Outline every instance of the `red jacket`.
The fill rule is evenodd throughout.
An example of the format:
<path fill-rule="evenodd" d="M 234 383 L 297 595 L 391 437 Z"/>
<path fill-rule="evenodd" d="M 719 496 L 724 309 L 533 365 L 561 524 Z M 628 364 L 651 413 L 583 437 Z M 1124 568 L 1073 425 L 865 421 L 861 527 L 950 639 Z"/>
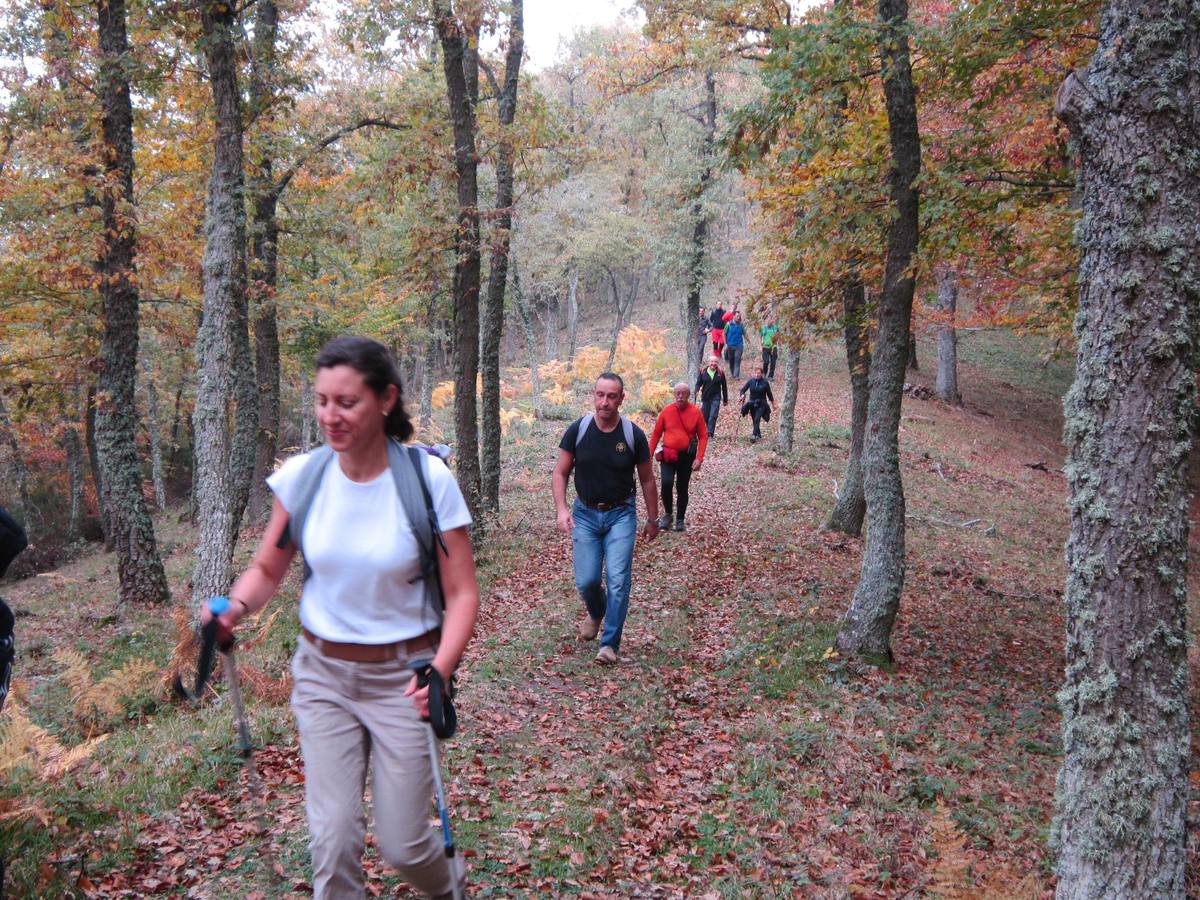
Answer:
<path fill-rule="evenodd" d="M 695 464 L 702 462 L 708 440 L 707 428 L 699 407 L 690 402 L 681 413 L 676 403 L 672 402 L 661 411 L 656 421 L 650 442 L 651 453 L 655 451 L 661 437 L 664 446 L 680 451 L 686 451 L 693 435 L 698 437 L 698 449 Z"/>

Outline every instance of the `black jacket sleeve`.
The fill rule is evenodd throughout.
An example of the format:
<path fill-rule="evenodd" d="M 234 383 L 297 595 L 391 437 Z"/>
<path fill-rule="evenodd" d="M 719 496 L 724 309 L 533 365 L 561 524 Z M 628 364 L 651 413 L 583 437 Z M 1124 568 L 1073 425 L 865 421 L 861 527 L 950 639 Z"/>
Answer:
<path fill-rule="evenodd" d="M 768 382 L 766 389 L 766 394 L 767 398 L 771 403 L 775 402 L 771 388 Z"/>
<path fill-rule="evenodd" d="M 718 376 L 720 380 L 721 394 L 722 392 L 723 403 L 727 405 L 729 401 L 728 397 L 727 380 L 723 373 Z"/>

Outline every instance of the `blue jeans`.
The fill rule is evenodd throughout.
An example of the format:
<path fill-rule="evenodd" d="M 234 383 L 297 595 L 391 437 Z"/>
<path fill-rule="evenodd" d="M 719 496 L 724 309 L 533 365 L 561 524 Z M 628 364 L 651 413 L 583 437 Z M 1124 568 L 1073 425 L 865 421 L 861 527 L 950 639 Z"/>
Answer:
<path fill-rule="evenodd" d="M 600 643 L 618 651 L 627 613 L 631 585 L 632 561 L 637 532 L 636 498 L 631 498 L 630 502 L 604 512 L 593 509 L 576 500 L 571 511 L 574 519 L 573 537 L 575 583 L 591 618 L 605 621 Z"/>

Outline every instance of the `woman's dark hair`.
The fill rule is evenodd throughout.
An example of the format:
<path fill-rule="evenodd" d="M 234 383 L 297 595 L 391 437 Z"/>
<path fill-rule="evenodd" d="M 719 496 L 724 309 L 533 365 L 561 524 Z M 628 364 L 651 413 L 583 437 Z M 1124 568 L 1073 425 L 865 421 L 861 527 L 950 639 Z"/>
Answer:
<path fill-rule="evenodd" d="M 382 396 L 388 385 L 394 384 L 398 392 L 397 401 L 384 422 L 385 433 L 405 443 L 414 433 L 412 422 L 403 405 L 403 389 L 398 368 L 392 355 L 386 346 L 372 339 L 353 335 L 342 335 L 327 342 L 318 353 L 315 365 L 316 370 L 343 365 L 349 366 L 361 375 L 364 381 L 378 396 Z"/>

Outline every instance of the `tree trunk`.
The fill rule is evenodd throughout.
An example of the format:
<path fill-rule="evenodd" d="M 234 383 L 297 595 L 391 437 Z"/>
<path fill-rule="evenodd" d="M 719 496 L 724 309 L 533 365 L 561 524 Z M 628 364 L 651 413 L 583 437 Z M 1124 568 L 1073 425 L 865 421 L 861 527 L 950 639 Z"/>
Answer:
<path fill-rule="evenodd" d="M 197 337 L 198 379 L 194 412 L 195 493 L 200 535 L 193 579 L 193 599 L 197 604 L 210 597 L 225 594 L 231 581 L 232 557 L 241 510 L 235 505 L 231 444 L 227 426 L 231 395 L 239 301 L 245 294 L 245 215 L 241 110 L 234 45 L 235 13 L 233 7 L 218 0 L 203 0 L 201 11 L 206 56 L 215 110 L 215 145 L 207 205 L 206 242 L 203 264 L 204 299 L 202 323 Z"/>
<path fill-rule="evenodd" d="M 957 383 L 957 339 L 955 322 L 958 292 L 957 273 L 949 267 L 943 267 L 938 274 L 938 310 L 940 318 L 937 334 L 937 370 L 935 392 L 940 399 L 952 405 L 961 406 L 962 402 Z"/>
<path fill-rule="evenodd" d="M 615 320 L 613 334 L 605 367 L 605 371 L 611 371 L 614 364 L 620 333 L 625 324 L 629 320 L 638 291 L 640 276 L 633 276 L 627 300 L 621 301 L 618 281 L 611 269 L 605 266 L 605 270 L 609 276 L 615 311 Z"/>
<path fill-rule="evenodd" d="M 705 96 L 703 103 L 704 128 L 701 149 L 701 168 L 692 206 L 693 228 L 686 297 L 686 311 L 684 333 L 686 359 L 689 385 L 695 383 L 702 361 L 701 349 L 696 339 L 695 328 L 698 320 L 702 289 L 706 278 L 706 246 L 708 226 L 708 214 L 705 208 L 705 194 L 712 176 L 713 156 L 715 142 L 717 105 L 714 74 L 711 69 L 704 72 Z"/>
<path fill-rule="evenodd" d="M 476 110 L 478 94 L 477 20 L 469 24 L 458 22 L 451 0 L 434 0 L 436 26 L 442 49 L 444 74 L 453 129 L 457 183 L 457 255 L 453 287 L 455 334 L 455 380 L 454 409 L 457 478 L 473 518 L 479 519 L 481 484 L 477 427 L 477 377 L 479 369 L 480 229 L 478 206 L 476 135 Z"/>
<path fill-rule="evenodd" d="M 568 312 L 567 331 L 568 347 L 565 359 L 569 362 L 573 360 L 577 349 L 577 334 L 579 311 L 578 298 L 577 294 L 579 277 L 577 269 L 571 268 L 568 277 Z"/>
<path fill-rule="evenodd" d="M 914 283 L 911 267 L 919 237 L 919 200 L 916 182 L 920 172 L 920 146 L 915 93 L 909 56 L 907 0 L 878 0 L 880 51 L 891 150 L 890 197 L 893 213 L 889 227 L 883 290 L 880 298 L 876 347 L 870 370 L 866 436 L 863 453 L 863 470 L 868 526 L 859 584 L 834 643 L 840 652 L 887 664 L 892 660 L 890 637 L 903 588 L 905 569 L 905 503 L 899 461 L 898 434 L 910 333 Z"/>
<path fill-rule="evenodd" d="M 314 402 L 314 387 L 312 376 L 305 370 L 301 375 L 302 387 L 301 392 L 302 396 L 301 409 L 302 416 L 301 431 L 301 453 L 308 453 L 314 445 L 316 428 Z"/>
<path fill-rule="evenodd" d="M 843 482 L 834 506 L 823 526 L 825 530 L 838 531 L 854 536 L 860 536 L 866 511 L 862 466 L 862 457 L 867 419 L 871 357 L 868 337 L 870 322 L 863 284 L 859 280 L 843 287 L 844 338 L 851 391 L 851 443 Z"/>
<path fill-rule="evenodd" d="M 139 322 L 139 300 L 134 263 L 136 236 L 133 202 L 133 115 L 127 71 L 129 60 L 124 0 L 96 0 L 100 51 L 97 87 L 102 108 L 101 119 L 105 176 L 101 205 L 104 237 L 96 267 L 100 277 L 104 330 L 101 338 L 96 427 L 97 452 L 103 474 L 117 558 L 121 602 L 157 603 L 169 599 L 169 591 L 146 500 L 136 445 L 137 418 L 135 396 Z"/>
<path fill-rule="evenodd" d="M 143 366 L 146 383 L 148 406 L 146 419 L 144 423 L 150 445 L 152 482 L 155 495 L 155 506 L 161 513 L 165 508 L 165 485 L 161 437 L 159 429 L 159 409 L 157 389 L 149 352 L 143 355 Z"/>
<path fill-rule="evenodd" d="M 790 452 L 794 447 L 795 411 L 797 403 L 799 372 L 799 351 L 780 348 L 786 354 L 784 372 L 784 392 L 778 411 L 778 428 L 777 449 L 784 452 Z"/>
<path fill-rule="evenodd" d="M 278 4 L 273 0 L 258 0 L 256 5 L 253 44 L 254 61 L 249 80 L 249 101 L 252 116 L 263 138 L 252 142 L 249 187 L 251 206 L 248 292 L 254 321 L 255 367 L 258 401 L 258 423 L 253 474 L 249 488 L 249 522 L 262 522 L 271 509 L 271 500 L 265 479 L 273 470 L 279 444 L 280 411 L 280 356 L 275 294 L 277 283 L 278 230 L 277 209 L 279 196 L 273 177 L 274 163 L 269 132 L 273 86 L 277 73 L 276 52 L 279 18 Z"/>
<path fill-rule="evenodd" d="M 547 299 L 545 337 L 545 359 L 557 359 L 560 353 L 559 344 L 559 330 L 561 326 L 561 305 L 557 291 L 551 291 Z"/>
<path fill-rule="evenodd" d="M 915 331 L 910 328 L 907 344 L 907 353 L 906 368 L 914 372 L 919 371 L 919 364 L 917 354 L 917 343 Z"/>
<path fill-rule="evenodd" d="M 509 16 L 509 38 L 503 81 L 498 92 L 498 120 L 500 132 L 497 148 L 496 174 L 497 184 L 495 230 L 492 238 L 487 301 L 484 310 L 481 359 L 482 379 L 482 440 L 481 471 L 482 509 L 497 516 L 500 508 L 500 345 L 502 334 L 511 238 L 514 179 L 513 123 L 517 105 L 520 65 L 523 52 L 523 0 L 511 0 Z"/>
<path fill-rule="evenodd" d="M 67 419 L 64 424 L 60 442 L 66 456 L 70 503 L 70 514 L 67 531 L 67 541 L 73 543 L 80 538 L 83 512 L 84 471 L 83 452 L 75 423 Z"/>
<path fill-rule="evenodd" d="M 88 453 L 90 470 L 92 475 L 103 539 L 106 552 L 112 552 L 114 545 L 113 535 L 108 513 L 108 501 L 105 495 L 105 488 L 96 441 L 96 387 L 89 386 L 86 399 L 85 437 Z M 0 401 L 0 410 L 4 406 Z"/>
<path fill-rule="evenodd" d="M 1058 696 L 1063 713 L 1063 763 L 1058 779 L 1056 833 L 1058 898 L 1184 898 L 1187 888 L 1187 816 L 1189 756 L 1187 631 L 1188 465 L 1196 398 L 1194 367 L 1200 306 L 1200 234 L 1195 226 L 1200 193 L 1195 153 L 1200 139 L 1200 3 L 1109 1 L 1100 17 L 1098 47 L 1087 70 L 1069 75 L 1059 92 L 1058 110 L 1079 148 L 1082 215 L 1077 231 L 1081 252 L 1076 379 L 1064 402 L 1070 520 L 1067 548 L 1065 683 Z"/>
<path fill-rule="evenodd" d="M 531 321 L 521 288 L 518 272 L 514 261 L 513 270 L 513 291 L 516 308 L 520 320 L 528 354 L 531 374 L 531 382 L 535 408 L 535 417 L 540 420 L 544 417 L 537 344 Z"/>
<path fill-rule="evenodd" d="M 0 441 L 8 447 L 11 457 L 12 479 L 16 486 L 18 502 L 20 506 L 20 517 L 24 526 L 32 533 L 36 516 L 30 500 L 28 469 L 24 462 L 19 444 L 2 394 L 0 394 Z"/>

